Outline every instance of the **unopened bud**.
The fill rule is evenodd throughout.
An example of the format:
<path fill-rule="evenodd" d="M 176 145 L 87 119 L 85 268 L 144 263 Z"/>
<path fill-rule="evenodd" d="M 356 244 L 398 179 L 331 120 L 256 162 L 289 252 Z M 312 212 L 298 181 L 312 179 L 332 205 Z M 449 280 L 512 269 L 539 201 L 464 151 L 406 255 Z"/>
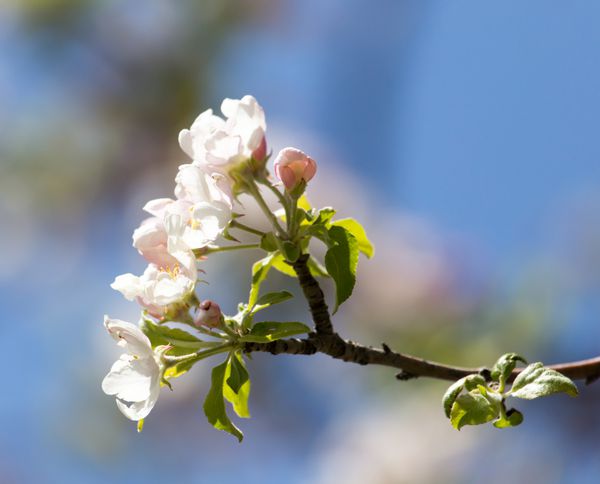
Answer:
<path fill-rule="evenodd" d="M 259 145 L 252 153 L 252 158 L 257 161 L 262 161 L 266 158 L 267 152 L 267 147 L 266 138 L 263 136 Z"/>
<path fill-rule="evenodd" d="M 283 183 L 287 191 L 291 192 L 303 182 L 305 184 L 314 177 L 317 169 L 316 162 L 311 158 L 301 151 L 297 149 L 288 147 L 280 151 L 275 161 L 274 166 L 275 172 L 277 176 Z"/>
<path fill-rule="evenodd" d="M 200 303 L 194 317 L 194 324 L 197 326 L 204 326 L 212 328 L 220 326 L 223 318 L 221 310 L 218 304 L 210 300 L 205 300 Z"/>

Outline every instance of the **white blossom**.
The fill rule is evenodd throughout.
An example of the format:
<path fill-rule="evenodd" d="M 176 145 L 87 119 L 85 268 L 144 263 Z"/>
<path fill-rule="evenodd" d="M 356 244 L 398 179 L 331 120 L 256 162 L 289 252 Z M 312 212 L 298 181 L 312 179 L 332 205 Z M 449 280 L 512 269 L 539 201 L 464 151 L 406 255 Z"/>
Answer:
<path fill-rule="evenodd" d="M 152 348 L 149 339 L 138 326 L 128 322 L 110 318 L 105 316 L 104 325 L 109 333 L 126 352 L 112 365 L 111 369 L 102 382 L 102 389 L 106 394 L 115 396 L 117 405 L 121 412 L 128 418 L 132 420 L 139 420 L 145 418 L 153 408 L 158 398 L 160 390 L 160 366 L 158 357 Z"/>
<path fill-rule="evenodd" d="M 221 110 L 226 119 L 215 116 L 210 109 L 200 114 L 189 129 L 182 130 L 179 135 L 179 142 L 181 147 L 192 159 L 194 163 L 209 172 L 218 172 L 226 174 L 231 167 L 254 156 L 262 160 L 266 154 L 265 134 L 266 130 L 266 123 L 263 109 L 253 96 L 247 95 L 240 99 L 226 99 L 222 102 Z"/>
<path fill-rule="evenodd" d="M 142 275 L 138 276 L 128 273 L 116 277 L 111 287 L 120 292 L 129 300 L 136 301 L 153 316 L 160 317 L 168 305 L 182 301 L 194 290 L 197 277 L 196 259 L 192 251 L 181 238 L 181 234 L 184 227 L 181 218 L 177 214 L 165 220 L 165 230 L 167 237 L 167 251 L 172 257 L 173 262 L 165 266 L 159 266 L 154 263 L 150 263 Z"/>

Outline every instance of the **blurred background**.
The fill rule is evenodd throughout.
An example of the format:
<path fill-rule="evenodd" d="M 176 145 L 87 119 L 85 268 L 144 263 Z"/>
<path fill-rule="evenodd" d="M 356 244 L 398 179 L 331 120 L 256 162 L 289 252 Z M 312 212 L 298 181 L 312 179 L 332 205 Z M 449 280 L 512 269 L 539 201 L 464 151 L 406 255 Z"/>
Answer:
<path fill-rule="evenodd" d="M 597 483 L 600 473 L 600 385 L 585 387 L 577 401 L 562 395 L 516 406 L 526 414 L 522 427 L 500 431 L 488 426 L 452 430 L 439 402 L 448 383 L 422 380 L 397 383 L 391 370 L 345 364 L 328 358 L 255 355 L 250 363 L 252 420 L 238 422 L 247 437 L 242 444 L 207 425 L 202 409 L 211 361 L 174 382 L 175 392 L 164 390 L 141 435 L 118 411 L 112 398 L 102 394 L 99 384 L 119 352 L 102 327 L 103 314 L 136 322 L 139 311 L 108 286 L 117 274 L 143 271 L 144 262 L 131 246 L 131 232 L 144 217 L 141 207 L 150 198 L 171 196 L 177 165 L 188 161 L 177 145 L 177 133 L 208 107 L 218 110 L 222 98 L 253 94 L 266 109 L 270 149 L 297 146 L 318 160 L 319 172 L 307 193 L 314 205 L 332 205 L 363 222 L 377 248 L 375 259 L 361 261 L 355 295 L 334 318 L 341 335 L 375 346 L 386 340 L 394 349 L 450 363 L 468 365 L 492 364 L 500 354 L 511 351 L 548 363 L 591 357 L 600 354 L 600 139 L 597 132 L 600 109 L 600 3 L 535 0 L 529 2 L 313 0 L 106 0 L 4 0 L 0 5 L 0 283 L 3 387 L 0 393 L 0 483 L 235 483 L 413 483 L 462 482 Z M 208 261 L 202 297 L 216 299 L 230 314 L 247 295 L 251 255 L 216 255 Z M 300 298 L 274 315 L 289 320 L 308 316 Z M 294 289 L 293 280 L 274 276 L 268 284 Z"/>

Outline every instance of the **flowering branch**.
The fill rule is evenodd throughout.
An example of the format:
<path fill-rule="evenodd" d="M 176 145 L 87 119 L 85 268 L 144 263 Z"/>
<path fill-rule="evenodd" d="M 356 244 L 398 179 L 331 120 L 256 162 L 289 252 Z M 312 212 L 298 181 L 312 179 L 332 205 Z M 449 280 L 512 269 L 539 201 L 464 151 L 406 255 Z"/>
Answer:
<path fill-rule="evenodd" d="M 226 359 L 211 370 L 211 385 L 203 406 L 207 419 L 215 428 L 229 432 L 241 441 L 243 434 L 229 418 L 226 402 L 240 418 L 249 418 L 250 377 L 243 357 L 255 351 L 275 354 L 323 354 L 348 362 L 386 366 L 402 370 L 396 375 L 401 381 L 421 376 L 454 381 L 443 398 L 444 411 L 455 428 L 489 422 L 500 428 L 519 425 L 524 418 L 517 410 L 505 408 L 507 397 L 531 399 L 560 392 L 575 396 L 578 390 L 570 378 L 592 381 L 600 376 L 600 358 L 546 367 L 537 362 L 518 370 L 516 364 L 526 360 L 512 352 L 501 356 L 492 368 L 467 368 L 445 365 L 392 351 L 385 343 L 380 350 L 342 339 L 334 330 L 331 316 L 353 293 L 360 252 L 370 259 L 375 251 L 360 223 L 351 218 L 334 220 L 334 208 L 312 208 L 303 193 L 317 171 L 316 161 L 296 148 L 281 149 L 274 163 L 274 171 L 281 184 L 274 185 L 267 169 L 266 125 L 262 109 L 251 95 L 238 100 L 225 99 L 220 107 L 226 119 L 214 115 L 210 109 L 199 115 L 190 128 L 180 131 L 179 144 L 193 162 L 179 166 L 173 198 L 152 199 L 143 209 L 151 215 L 133 233 L 133 245 L 149 264 L 142 275 L 124 274 L 117 277 L 111 286 L 142 307 L 139 325 L 105 317 L 105 328 L 125 352 L 114 364 L 101 385 L 105 393 L 115 396 L 118 408 L 128 418 L 138 422 L 138 432 L 157 401 L 161 387 L 189 371 L 198 361 L 226 352 Z M 248 301 L 239 303 L 237 315 L 225 316 L 216 302 L 197 298 L 199 263 L 213 254 L 247 249 L 263 251 L 267 255 L 254 263 Z M 261 285 L 273 268 L 297 279 L 312 315 L 313 331 L 302 322 L 256 321 L 259 311 L 294 297 L 287 291 L 261 293 Z M 271 226 L 271 231 L 262 232 L 236 220 L 243 214 L 233 210 L 242 193 L 253 197 Z M 334 309 L 331 314 L 317 277 L 330 277 L 335 285 Z M 267 187 L 275 196 L 286 216 L 270 209 L 262 195 L 258 183 Z M 326 246 L 324 265 L 309 254 L 310 240 L 318 240 Z M 258 242 L 242 244 L 229 233 L 234 228 L 259 237 Z M 189 331 L 168 325 L 173 322 L 187 324 Z M 233 243 L 220 246 L 219 238 L 225 238 Z M 306 334 L 304 340 L 295 336 Z"/>

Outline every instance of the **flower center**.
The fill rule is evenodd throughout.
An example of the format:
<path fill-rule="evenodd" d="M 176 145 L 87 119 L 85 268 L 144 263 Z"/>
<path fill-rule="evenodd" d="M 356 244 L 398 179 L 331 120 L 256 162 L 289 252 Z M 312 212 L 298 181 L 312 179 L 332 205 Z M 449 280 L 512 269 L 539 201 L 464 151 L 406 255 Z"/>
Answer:
<path fill-rule="evenodd" d="M 179 264 L 176 264 L 172 267 L 160 267 L 159 270 L 164 273 L 168 274 L 171 279 L 176 279 L 177 277 L 181 272 L 181 270 Z"/>

